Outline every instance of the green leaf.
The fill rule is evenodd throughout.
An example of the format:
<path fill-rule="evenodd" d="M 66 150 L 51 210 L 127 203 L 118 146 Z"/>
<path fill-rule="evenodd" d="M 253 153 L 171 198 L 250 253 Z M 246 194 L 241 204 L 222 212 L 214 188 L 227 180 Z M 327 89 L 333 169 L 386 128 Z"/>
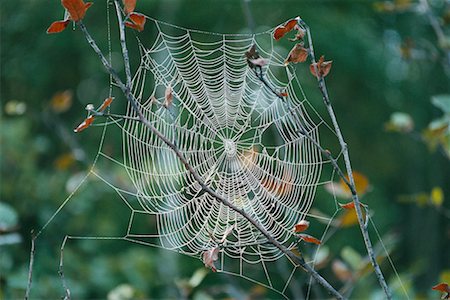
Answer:
<path fill-rule="evenodd" d="M 442 94 L 444 95 L 437 95 L 432 97 L 431 100 L 432 104 L 434 105 L 443 111 L 444 113 L 449 114 L 450 114 L 450 95 L 446 94 Z"/>

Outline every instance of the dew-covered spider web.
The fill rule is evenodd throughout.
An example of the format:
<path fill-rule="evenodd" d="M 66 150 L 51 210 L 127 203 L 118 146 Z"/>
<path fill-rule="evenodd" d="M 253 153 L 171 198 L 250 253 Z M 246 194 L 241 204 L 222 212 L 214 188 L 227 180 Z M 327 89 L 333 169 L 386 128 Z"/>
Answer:
<path fill-rule="evenodd" d="M 168 24 L 148 17 L 145 31 L 137 37 L 139 64 L 133 67 L 132 92 L 145 118 L 177 147 L 195 171 L 209 187 L 250 216 L 275 239 L 292 251 L 297 251 L 297 241 L 293 229 L 294 225 L 305 219 L 311 222 L 311 227 L 322 224 L 319 237 L 324 243 L 335 216 L 339 210 L 335 195 L 327 195 L 333 212 L 327 216 L 318 214 L 311 209 L 316 198 L 316 190 L 333 181 L 336 177 L 330 162 L 324 159 L 317 144 L 323 145 L 322 134 L 335 140 L 327 143 L 329 147 L 336 146 L 336 134 L 314 107 L 323 104 L 307 66 L 284 65 L 289 49 L 272 39 L 273 29 L 257 34 L 220 34 L 188 29 Z M 127 231 L 120 237 L 68 237 L 86 239 L 122 239 L 136 243 L 170 250 L 201 259 L 204 252 L 219 247 L 218 259 L 213 263 L 219 273 L 234 274 L 271 289 L 286 297 L 302 293 L 295 278 L 308 275 L 268 241 L 257 228 L 239 214 L 205 192 L 172 150 L 137 119 L 137 114 L 129 104 L 121 113 L 114 105 L 120 99 L 118 95 L 110 110 L 124 117 L 111 117 L 104 123 L 102 139 L 94 164 L 87 176 L 97 177 L 116 192 L 127 208 L 123 215 L 129 216 Z M 254 45 L 266 63 L 259 72 L 248 65 L 245 53 Z M 108 134 L 112 127 L 121 131 L 122 151 L 112 151 L 103 146 L 106 140 L 121 137 Z M 125 174 L 127 183 L 114 181 L 101 164 L 111 164 Z M 306 76 L 314 95 L 310 101 L 301 83 Z M 314 267 L 318 246 L 307 262 Z M 173 95 L 173 102 L 167 103 L 167 90 Z M 341 157 L 338 149 L 334 157 Z M 306 249 L 315 248 L 307 244 Z"/>

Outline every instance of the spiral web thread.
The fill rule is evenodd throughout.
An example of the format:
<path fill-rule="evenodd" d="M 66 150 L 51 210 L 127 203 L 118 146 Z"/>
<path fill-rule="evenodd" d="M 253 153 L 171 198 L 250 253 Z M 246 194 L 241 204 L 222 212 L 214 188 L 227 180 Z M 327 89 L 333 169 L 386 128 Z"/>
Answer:
<path fill-rule="evenodd" d="M 308 115 L 311 108 L 293 69 L 284 65 L 285 57 L 276 51 L 271 31 L 255 35 L 223 35 L 200 32 L 172 26 L 153 20 L 157 33 L 153 45 L 147 47 L 140 43 L 141 63 L 134 76 L 132 90 L 146 118 L 161 132 L 175 142 L 187 160 L 208 185 L 233 204 L 246 212 L 271 234 L 277 240 L 289 248 L 294 249 L 293 226 L 307 216 L 313 202 L 316 188 L 320 183 L 320 175 L 324 164 L 319 149 L 299 131 L 303 130 L 319 144 L 319 127 L 325 123 L 314 111 L 315 121 Z M 126 119 L 123 125 L 124 166 L 134 186 L 139 208 L 133 208 L 127 238 L 133 240 L 198 257 L 205 251 L 222 244 L 217 265 L 219 271 L 239 274 L 245 278 L 245 268 L 258 269 L 264 272 L 265 282 L 257 282 L 283 293 L 297 269 L 294 265 L 281 285 L 276 287 L 269 265 L 284 256 L 279 249 L 268 243 L 259 231 L 244 218 L 203 191 L 172 151 L 141 123 Z M 287 101 L 282 101 L 259 80 L 247 63 L 245 53 L 254 44 L 269 64 L 263 68 L 264 76 L 274 89 L 288 93 Z M 133 232 L 134 217 L 138 214 L 151 215 L 155 221 L 155 232 Z M 165 102 L 164 94 L 169 85 L 173 90 L 174 102 L 168 109 L 158 104 Z M 129 105 L 126 116 L 137 117 Z"/>
<path fill-rule="evenodd" d="M 140 63 L 133 76 L 132 91 L 145 117 L 161 132 L 176 144 L 189 163 L 209 186 L 233 204 L 242 209 L 262 226 L 280 243 L 293 250 L 296 246 L 293 228 L 301 219 L 318 220 L 326 226 L 321 238 L 322 242 L 338 210 L 337 205 L 333 217 L 320 216 L 310 213 L 317 187 L 331 182 L 335 172 L 325 181 L 321 175 L 322 168 L 332 169 L 329 161 L 324 161 L 318 148 L 299 131 L 306 131 L 310 138 L 319 143 L 319 132 L 322 128 L 336 135 L 307 99 L 296 73 L 295 67 L 284 65 L 286 49 L 277 47 L 272 37 L 273 29 L 259 34 L 219 34 L 182 28 L 147 17 L 146 32 L 153 25 L 152 43 L 149 47 L 138 41 L 141 57 Z M 66 236 L 63 247 L 68 239 L 119 239 L 170 250 L 201 259 L 202 253 L 220 245 L 219 259 L 215 263 L 218 272 L 235 275 L 273 290 L 285 297 L 303 294 L 302 287 L 293 278 L 305 272 L 268 242 L 257 229 L 241 216 L 203 191 L 199 185 L 168 146 L 141 123 L 134 120 L 136 114 L 129 105 L 123 119 L 112 119 L 105 123 L 99 150 L 90 171 L 47 223 L 44 229 L 92 174 L 114 190 L 130 210 L 129 224 L 124 237 L 86 236 Z M 260 53 L 269 62 L 262 69 L 265 79 L 273 89 L 288 94 L 284 102 L 265 86 L 248 65 L 244 53 L 254 44 Z M 114 155 L 104 149 L 104 143 L 109 137 L 108 128 L 116 125 L 122 132 L 123 155 Z M 100 169 L 99 160 L 106 160 L 126 172 L 130 184 L 118 183 Z M 166 89 L 170 86 L 173 90 L 173 103 L 167 108 L 163 106 Z M 308 284 L 307 299 L 311 289 Z M 314 264 L 314 256 L 308 263 Z"/>

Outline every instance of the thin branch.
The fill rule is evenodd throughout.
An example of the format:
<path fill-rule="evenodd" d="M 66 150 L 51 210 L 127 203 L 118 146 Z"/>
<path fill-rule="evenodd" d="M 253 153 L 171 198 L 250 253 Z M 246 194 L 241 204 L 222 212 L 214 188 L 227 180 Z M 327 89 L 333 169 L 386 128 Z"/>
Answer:
<path fill-rule="evenodd" d="M 28 275 L 26 292 L 24 298 L 26 300 L 28 300 L 32 284 L 32 276 L 34 263 L 35 249 L 35 244 L 36 236 L 34 233 L 34 231 L 31 231 L 31 243 L 30 258 Z"/>
<path fill-rule="evenodd" d="M 393 299 L 389 288 L 384 278 L 384 276 L 376 259 L 373 248 L 361 209 L 359 197 L 357 194 L 351 166 L 348 148 L 342 134 L 329 98 L 324 78 L 319 75 L 310 31 L 309 27 L 303 20 L 299 19 L 299 24 L 306 30 L 308 39 L 311 61 L 315 69 L 319 86 L 319 89 L 323 97 L 323 100 L 334 127 L 340 145 L 343 152 L 343 156 L 350 185 L 351 192 L 358 220 L 365 244 L 367 252 L 380 285 L 384 292 L 387 299 Z"/>
<path fill-rule="evenodd" d="M 67 285 L 64 273 L 64 248 L 68 238 L 70 237 L 66 235 L 61 246 L 60 253 L 60 254 L 59 275 L 62 281 L 65 294 L 63 300 L 70 300 L 71 298 L 70 290 L 69 289 Z"/>
<path fill-rule="evenodd" d="M 276 247 L 295 263 L 299 265 L 304 269 L 321 285 L 332 295 L 338 299 L 344 299 L 344 297 L 336 290 L 315 270 L 305 262 L 303 258 L 297 256 L 291 251 L 272 237 L 270 233 L 255 220 L 243 210 L 234 205 L 207 185 L 200 176 L 193 168 L 176 145 L 172 142 L 163 134 L 159 131 L 148 121 L 139 108 L 139 104 L 132 93 L 129 86 L 125 85 L 105 57 L 83 23 L 79 20 L 79 26 L 86 38 L 89 44 L 99 57 L 106 70 L 110 73 L 117 85 L 122 91 L 140 120 L 148 129 L 165 143 L 175 154 L 185 167 L 198 183 L 202 189 L 223 204 L 239 214 L 259 230 L 264 235 L 268 242 Z M 125 33 L 123 22 L 121 22 L 121 15 L 118 13 L 121 38 L 121 41 L 125 41 L 124 35 Z M 123 43 L 122 47 L 123 53 L 129 53 L 125 49 L 127 44 Z"/>
<path fill-rule="evenodd" d="M 126 75 L 126 85 L 130 90 L 131 88 L 131 73 L 130 64 L 129 60 L 128 49 L 126 45 L 126 40 L 124 24 L 122 18 L 122 14 L 123 12 L 120 5 L 118 0 L 114 0 L 115 5 L 117 14 L 118 22 L 119 20 L 120 41 L 122 49 L 123 56 Z"/>

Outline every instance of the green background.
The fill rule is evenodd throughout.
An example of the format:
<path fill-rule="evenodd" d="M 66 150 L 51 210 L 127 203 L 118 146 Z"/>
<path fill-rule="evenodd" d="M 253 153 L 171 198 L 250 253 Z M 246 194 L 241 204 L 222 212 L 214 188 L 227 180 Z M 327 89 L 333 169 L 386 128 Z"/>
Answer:
<path fill-rule="evenodd" d="M 354 168 L 369 177 L 372 190 L 361 199 L 371 207 L 374 221 L 390 252 L 391 257 L 410 297 L 438 298 L 438 293 L 430 290 L 450 268 L 449 236 L 450 159 L 439 150 L 433 151 L 420 138 L 420 133 L 433 120 L 442 116 L 442 111 L 431 104 L 431 96 L 450 93 L 449 62 L 445 60 L 446 47 L 438 42 L 426 16 L 415 9 L 418 3 L 414 1 L 379 2 L 367 1 L 248 1 L 257 32 L 266 30 L 300 14 L 312 29 L 316 53 L 333 60 L 332 72 L 327 78 L 329 93 L 348 146 Z M 72 25 L 58 35 L 46 35 L 45 31 L 51 22 L 64 18 L 59 1 L 39 0 L 1 0 L 1 32 L 1 213 L 2 231 L 0 235 L 0 298 L 10 299 L 23 297 L 27 280 L 31 230 L 39 230 L 68 195 L 67 185 L 74 184 L 87 171 L 97 152 L 101 130 L 97 129 L 77 135 L 71 131 L 83 118 L 85 105 L 103 97 L 108 89 L 108 77 L 79 30 L 72 31 Z M 66 275 L 73 298 L 105 298 L 112 289 L 127 283 L 135 298 L 179 298 L 188 295 L 197 299 L 225 297 L 280 297 L 242 279 L 209 273 L 201 284 L 190 290 L 185 282 L 202 266 L 201 261 L 160 250 L 120 241 L 99 241 L 78 240 L 69 242 L 65 253 Z M 64 294 L 58 274 L 59 248 L 66 233 L 87 236 L 120 234 L 127 227 L 128 213 L 107 186 L 95 180 L 89 180 L 37 240 L 31 298 L 57 298 Z M 137 7 L 138 11 L 163 21 L 189 28 L 224 33 L 249 32 L 244 1 L 212 1 L 140 0 Z M 331 259 L 321 272 L 338 289 L 344 285 L 330 268 L 332 260 L 342 259 L 342 249 L 348 247 L 365 256 L 359 228 L 353 227 L 339 229 L 328 245 Z M 106 6 L 104 1 L 97 0 L 87 13 L 85 23 L 102 48 L 106 49 Z M 414 132 L 409 134 L 385 131 L 385 124 L 396 110 L 410 114 L 415 124 Z M 373 274 L 356 281 L 352 298 L 380 297 L 380 291 Z M 51 101 L 54 93 L 70 89 L 74 96 L 70 109 L 60 113 L 53 112 Z M 432 10 L 448 35 L 448 2 L 433 0 Z M 405 298 L 392 267 L 383 259 L 382 267 L 397 299 Z M 432 205 L 427 198 L 434 186 L 442 188 L 445 200 L 441 206 Z M 55 164 L 63 155 L 73 153 L 75 148 L 85 159 L 70 161 L 67 166 Z M 318 189 L 317 207 L 324 211 L 334 211 L 334 202 L 320 201 L 328 195 Z M 320 97 L 311 78 L 306 80 L 306 87 L 319 105 Z M 105 147 L 114 152 L 121 148 L 121 138 L 105 141 Z M 112 167 L 111 181 L 117 182 L 125 174 L 116 174 Z M 324 292 L 313 292 L 311 298 L 320 298 Z M 20 241 L 8 243 L 11 234 Z M 299 276 L 299 283 L 306 284 L 308 280 Z M 372 239 L 377 242 L 375 232 L 371 230 Z M 395 7 L 389 12 L 389 3 Z"/>

